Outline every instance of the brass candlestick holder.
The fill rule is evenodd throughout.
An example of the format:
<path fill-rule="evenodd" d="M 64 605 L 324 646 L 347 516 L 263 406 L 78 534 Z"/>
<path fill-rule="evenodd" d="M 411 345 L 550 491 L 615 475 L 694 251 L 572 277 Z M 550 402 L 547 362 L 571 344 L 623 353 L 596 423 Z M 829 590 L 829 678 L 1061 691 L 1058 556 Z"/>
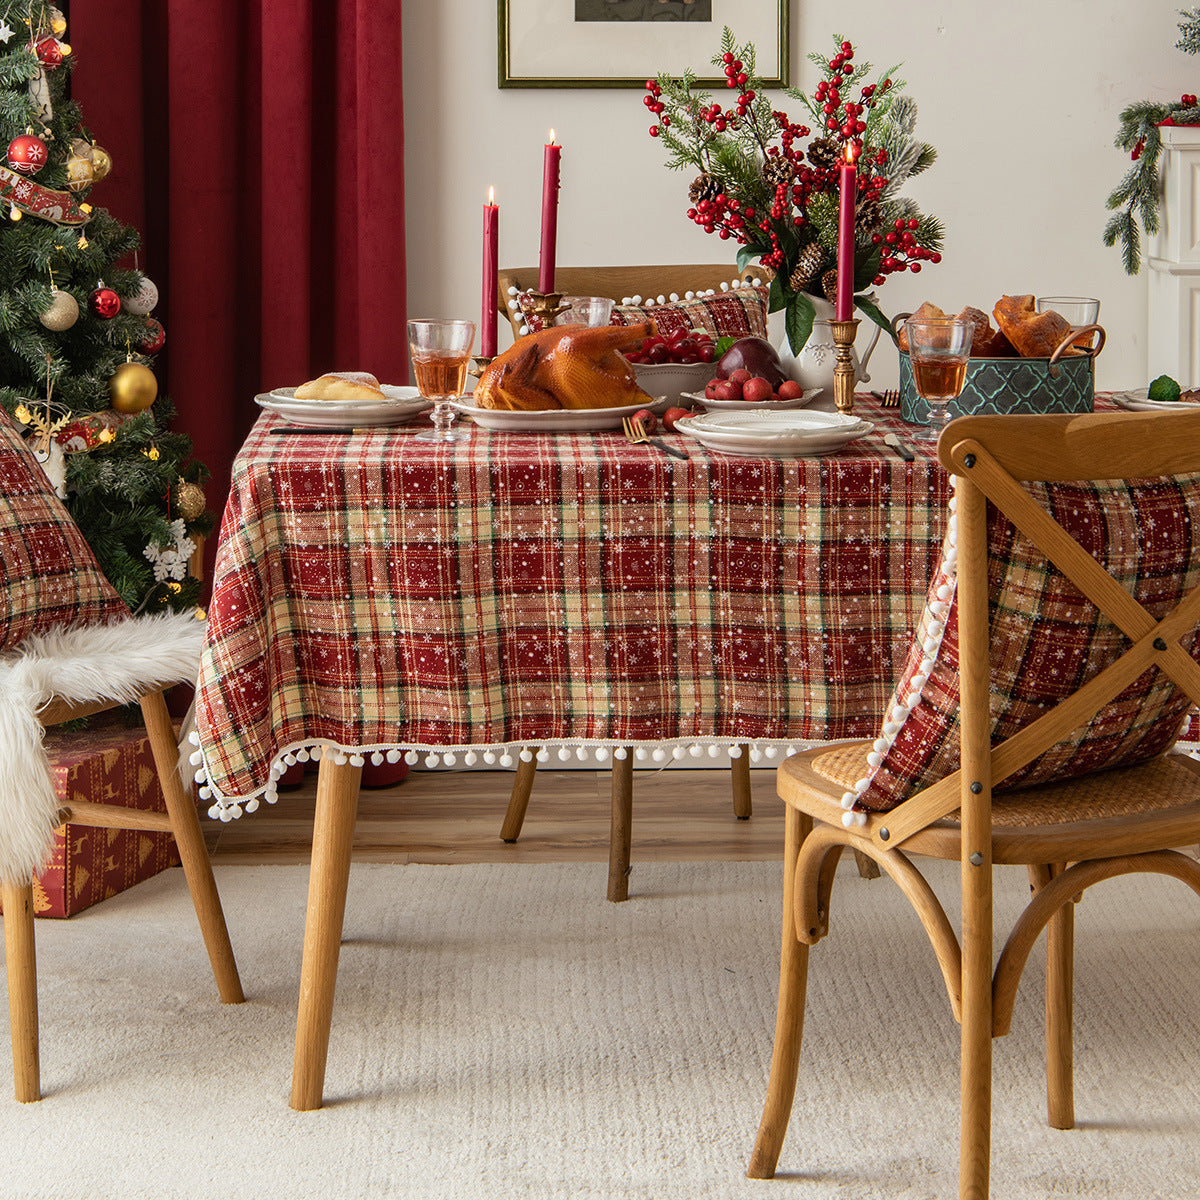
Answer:
<path fill-rule="evenodd" d="M 533 316 L 538 318 L 543 329 L 554 325 L 557 316 L 568 309 L 569 305 L 563 304 L 563 293 L 550 292 L 545 294 L 531 291 L 527 295 L 527 299 L 521 305 L 522 312 L 528 316 Z"/>
<path fill-rule="evenodd" d="M 492 356 L 480 356 L 471 357 L 468 374 L 476 378 L 480 378 L 483 373 L 494 360 Z"/>
<path fill-rule="evenodd" d="M 834 371 L 834 398 L 837 411 L 844 414 L 852 414 L 855 382 L 855 371 L 852 359 L 852 354 L 859 324 L 858 318 L 844 321 L 831 320 L 830 324 L 835 344 L 836 361 Z"/>

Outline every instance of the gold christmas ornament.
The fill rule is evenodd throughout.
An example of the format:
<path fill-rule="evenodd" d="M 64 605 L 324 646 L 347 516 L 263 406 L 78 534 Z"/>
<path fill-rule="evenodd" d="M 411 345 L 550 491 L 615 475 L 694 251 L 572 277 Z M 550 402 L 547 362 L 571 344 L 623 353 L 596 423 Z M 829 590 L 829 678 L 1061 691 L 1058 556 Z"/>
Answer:
<path fill-rule="evenodd" d="M 107 176 L 112 169 L 112 160 L 107 150 L 95 144 L 92 149 L 92 164 L 95 181 L 101 180 Z"/>
<path fill-rule="evenodd" d="M 74 138 L 71 144 L 71 152 L 67 162 L 67 178 L 66 185 L 69 190 L 79 192 L 91 186 L 95 180 L 95 170 L 93 162 L 94 146 L 83 138 Z"/>
<path fill-rule="evenodd" d="M 79 306 L 73 295 L 55 288 L 52 292 L 52 299 L 48 308 L 41 314 L 39 319 L 44 326 L 54 332 L 61 332 L 72 327 L 79 318 Z"/>
<path fill-rule="evenodd" d="M 51 6 L 49 10 L 49 17 L 51 30 L 57 38 L 61 38 L 65 32 L 67 27 L 67 21 L 63 13 L 57 7 Z"/>
<path fill-rule="evenodd" d="M 112 406 L 116 411 L 128 414 L 140 412 L 150 407 L 156 398 L 158 387 L 157 381 L 152 371 L 141 363 L 125 362 L 118 367 L 108 382 Z"/>
<path fill-rule="evenodd" d="M 175 503 L 179 516 L 186 521 L 193 521 L 204 513 L 206 506 L 206 497 L 203 489 L 196 484 L 181 479 L 175 490 Z"/>

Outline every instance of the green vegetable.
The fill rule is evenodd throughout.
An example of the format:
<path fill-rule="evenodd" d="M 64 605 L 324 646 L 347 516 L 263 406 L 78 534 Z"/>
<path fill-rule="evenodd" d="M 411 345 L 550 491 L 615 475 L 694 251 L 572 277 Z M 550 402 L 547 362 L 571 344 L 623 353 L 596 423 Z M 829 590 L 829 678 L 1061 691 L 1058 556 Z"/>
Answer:
<path fill-rule="evenodd" d="M 1165 374 L 1155 379 L 1149 386 L 1148 393 L 1148 398 L 1152 400 L 1173 402 L 1179 400 L 1182 390 L 1180 384 Z"/>

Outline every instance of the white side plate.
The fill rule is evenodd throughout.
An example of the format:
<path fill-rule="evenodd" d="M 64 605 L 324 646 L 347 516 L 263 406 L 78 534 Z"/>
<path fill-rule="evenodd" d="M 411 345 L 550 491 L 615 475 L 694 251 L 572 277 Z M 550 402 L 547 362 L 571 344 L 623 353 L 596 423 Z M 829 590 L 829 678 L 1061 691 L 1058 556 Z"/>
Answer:
<path fill-rule="evenodd" d="M 255 400 L 262 408 L 283 418 L 294 425 L 316 428 L 386 426 L 404 423 L 430 407 L 430 402 L 424 399 L 416 388 L 387 385 L 381 385 L 385 400 L 334 400 L 296 399 L 293 388 L 281 388 L 256 396 Z"/>
<path fill-rule="evenodd" d="M 717 413 L 681 418 L 676 422 L 676 430 L 693 437 L 708 449 L 735 455 L 766 457 L 806 457 L 831 453 L 872 431 L 874 425 L 851 415 L 799 410 L 787 412 L 757 410 L 749 412 Z"/>
<path fill-rule="evenodd" d="M 1174 411 L 1200 407 L 1195 402 L 1179 401 L 1162 401 L 1150 400 L 1143 390 L 1117 392 L 1112 395 L 1112 399 L 1119 407 L 1131 411 Z"/>

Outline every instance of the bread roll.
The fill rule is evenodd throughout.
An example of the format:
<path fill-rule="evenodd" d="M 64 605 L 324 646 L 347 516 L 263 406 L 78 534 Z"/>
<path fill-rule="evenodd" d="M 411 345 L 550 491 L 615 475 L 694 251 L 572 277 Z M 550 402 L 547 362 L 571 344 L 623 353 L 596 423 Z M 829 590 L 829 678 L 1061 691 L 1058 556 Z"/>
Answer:
<path fill-rule="evenodd" d="M 1013 296 L 1004 295 L 996 304 L 993 314 L 1001 330 L 1022 357 L 1035 358 L 1050 357 L 1071 332 L 1071 324 L 1054 310 L 1038 313 L 1033 295 Z M 1078 353 L 1074 348 L 1067 348 L 1066 354 Z"/>
<path fill-rule="evenodd" d="M 352 400 L 383 400 L 385 397 L 375 376 L 366 372 L 332 372 L 300 385 L 295 392 L 295 398 L 339 401 Z"/>

